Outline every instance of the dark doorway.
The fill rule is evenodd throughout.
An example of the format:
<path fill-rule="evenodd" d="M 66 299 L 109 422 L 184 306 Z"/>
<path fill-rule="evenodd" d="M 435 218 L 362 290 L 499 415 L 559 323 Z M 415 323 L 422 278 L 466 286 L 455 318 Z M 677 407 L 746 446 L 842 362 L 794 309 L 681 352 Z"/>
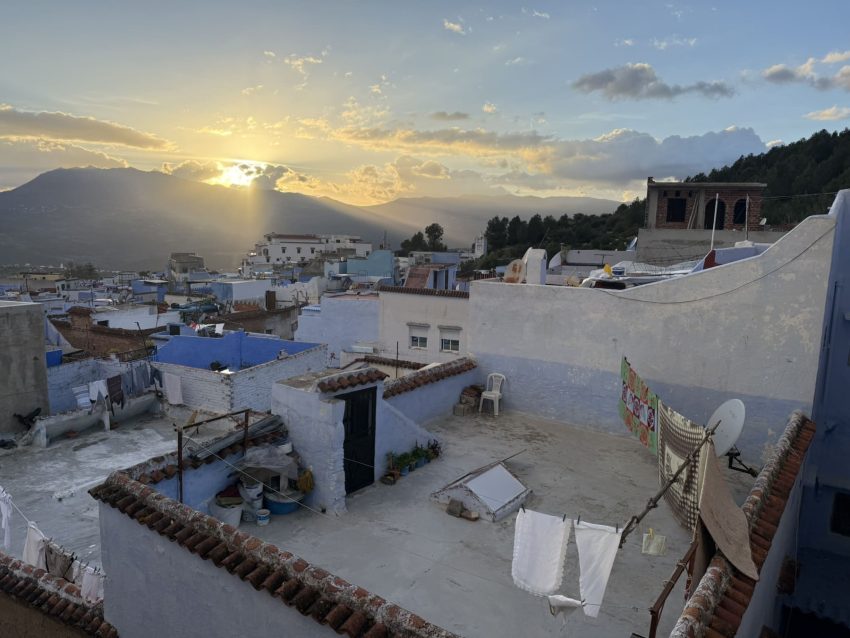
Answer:
<path fill-rule="evenodd" d="M 336 396 L 346 402 L 343 422 L 345 431 L 344 448 L 345 489 L 348 494 L 372 484 L 374 479 L 376 389 L 372 388 Z"/>
<path fill-rule="evenodd" d="M 717 207 L 717 218 L 716 225 L 712 225 L 714 224 L 715 205 L 716 199 L 711 199 L 706 205 L 704 211 L 704 228 L 709 230 L 714 227 L 717 230 L 722 230 L 724 227 L 726 205 L 723 200 L 719 200 Z"/>

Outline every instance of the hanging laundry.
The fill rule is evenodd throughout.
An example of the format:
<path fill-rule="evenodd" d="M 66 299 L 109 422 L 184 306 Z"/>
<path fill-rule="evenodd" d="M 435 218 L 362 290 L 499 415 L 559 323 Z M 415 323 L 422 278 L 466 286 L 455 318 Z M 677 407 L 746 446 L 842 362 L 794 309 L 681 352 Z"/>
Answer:
<path fill-rule="evenodd" d="M 527 510 L 520 510 L 517 515 L 512 566 L 512 576 L 516 586 L 536 595 L 546 595 L 554 593 L 561 584 L 571 521 L 564 518 Z"/>
<path fill-rule="evenodd" d="M 48 573 L 58 578 L 73 581 L 71 575 L 72 567 L 74 560 L 73 556 L 67 554 L 63 548 L 52 542 L 47 542 L 45 552 L 45 560 Z"/>
<path fill-rule="evenodd" d="M 91 406 L 90 394 L 88 385 L 82 385 L 71 388 L 73 394 L 74 394 L 78 409 L 88 410 Z"/>
<path fill-rule="evenodd" d="M 82 572 L 80 589 L 83 599 L 90 602 L 96 602 L 103 599 L 103 574 L 91 567 L 86 567 Z"/>
<path fill-rule="evenodd" d="M 752 559 L 748 521 L 742 509 L 736 505 L 721 471 L 716 455 L 713 443 L 709 441 L 704 449 L 705 467 L 699 506 L 701 521 L 716 546 L 730 562 L 741 572 L 754 580 L 758 580 L 759 576 L 758 571 Z"/>
<path fill-rule="evenodd" d="M 112 377 L 109 377 L 106 382 L 110 401 L 113 404 L 119 404 L 123 409 L 124 403 L 124 398 L 121 375 L 116 375 Z"/>
<path fill-rule="evenodd" d="M 101 398 L 106 398 L 108 394 L 107 383 L 105 379 L 90 382 L 88 385 L 90 402 L 95 403 Z"/>
<path fill-rule="evenodd" d="M 567 618 L 575 611 L 579 608 L 584 606 L 584 602 L 561 595 L 549 595 L 548 600 L 550 613 L 554 616 L 562 615 L 562 626 L 566 625 Z"/>
<path fill-rule="evenodd" d="M 127 372 L 121 373 L 121 385 L 123 393 L 125 398 L 129 398 L 135 395 L 134 390 L 134 382 L 132 370 L 128 370 Z"/>
<path fill-rule="evenodd" d="M 22 557 L 23 561 L 37 568 L 46 569 L 46 539 L 43 533 L 37 527 L 34 523 L 30 522 L 27 529 L 27 534 Z"/>
<path fill-rule="evenodd" d="M 620 537 L 620 531 L 612 527 L 582 522 L 576 522 L 575 527 L 576 543 L 579 557 L 581 598 L 584 602 L 584 614 L 591 617 L 597 617 L 603 600 L 608 581 L 618 549 Z"/>
<path fill-rule="evenodd" d="M 665 484 L 685 461 L 688 456 L 701 442 L 705 433 L 704 429 L 662 403 L 659 403 L 659 429 L 658 452 L 659 480 L 661 485 Z M 670 507 L 676 519 L 690 530 L 694 530 L 699 514 L 699 503 L 703 464 L 702 459 L 705 453 L 705 447 L 697 452 L 687 468 L 665 493 L 664 498 Z"/>
<path fill-rule="evenodd" d="M 8 550 L 11 542 L 11 526 L 12 500 L 10 495 L 0 486 L 0 527 L 3 531 L 3 544 L 4 550 Z"/>
<path fill-rule="evenodd" d="M 181 380 L 179 376 L 166 372 L 162 372 L 162 382 L 166 397 L 169 403 L 173 405 L 179 405 L 183 403 Z"/>

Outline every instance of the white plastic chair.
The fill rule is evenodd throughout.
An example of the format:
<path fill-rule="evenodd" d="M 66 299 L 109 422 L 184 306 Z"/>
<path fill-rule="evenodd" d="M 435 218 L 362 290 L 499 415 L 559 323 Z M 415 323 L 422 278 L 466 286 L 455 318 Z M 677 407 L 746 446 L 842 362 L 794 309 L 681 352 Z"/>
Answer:
<path fill-rule="evenodd" d="M 488 375 L 485 390 L 482 392 L 479 407 L 479 413 L 482 412 L 484 400 L 490 400 L 493 404 L 494 417 L 499 415 L 499 405 L 501 397 L 501 387 L 507 378 L 499 373 L 492 373 Z"/>

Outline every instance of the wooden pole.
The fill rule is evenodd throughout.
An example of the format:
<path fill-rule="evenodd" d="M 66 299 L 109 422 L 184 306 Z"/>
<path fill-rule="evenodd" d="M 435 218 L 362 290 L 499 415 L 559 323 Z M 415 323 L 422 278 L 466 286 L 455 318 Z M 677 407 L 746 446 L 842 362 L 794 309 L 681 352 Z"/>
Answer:
<path fill-rule="evenodd" d="M 178 499 L 180 503 L 183 503 L 183 496 L 184 492 L 183 487 L 183 481 L 184 477 L 183 472 L 183 426 L 174 424 L 177 431 L 177 462 L 178 484 Z"/>

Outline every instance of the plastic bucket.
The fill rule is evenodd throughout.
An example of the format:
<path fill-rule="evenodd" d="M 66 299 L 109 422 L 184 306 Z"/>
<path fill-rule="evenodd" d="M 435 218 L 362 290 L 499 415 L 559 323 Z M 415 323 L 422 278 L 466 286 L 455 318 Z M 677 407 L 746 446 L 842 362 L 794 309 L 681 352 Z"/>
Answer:
<path fill-rule="evenodd" d="M 270 511 L 267 509 L 259 509 L 256 513 L 256 522 L 258 526 L 264 526 L 269 524 L 270 518 Z"/>
<path fill-rule="evenodd" d="M 259 497 L 262 497 L 263 489 L 263 485 L 257 481 L 243 477 L 240 481 L 240 485 L 237 487 L 240 494 L 246 501 L 253 500 Z M 249 483 L 247 486 L 245 482 Z"/>

